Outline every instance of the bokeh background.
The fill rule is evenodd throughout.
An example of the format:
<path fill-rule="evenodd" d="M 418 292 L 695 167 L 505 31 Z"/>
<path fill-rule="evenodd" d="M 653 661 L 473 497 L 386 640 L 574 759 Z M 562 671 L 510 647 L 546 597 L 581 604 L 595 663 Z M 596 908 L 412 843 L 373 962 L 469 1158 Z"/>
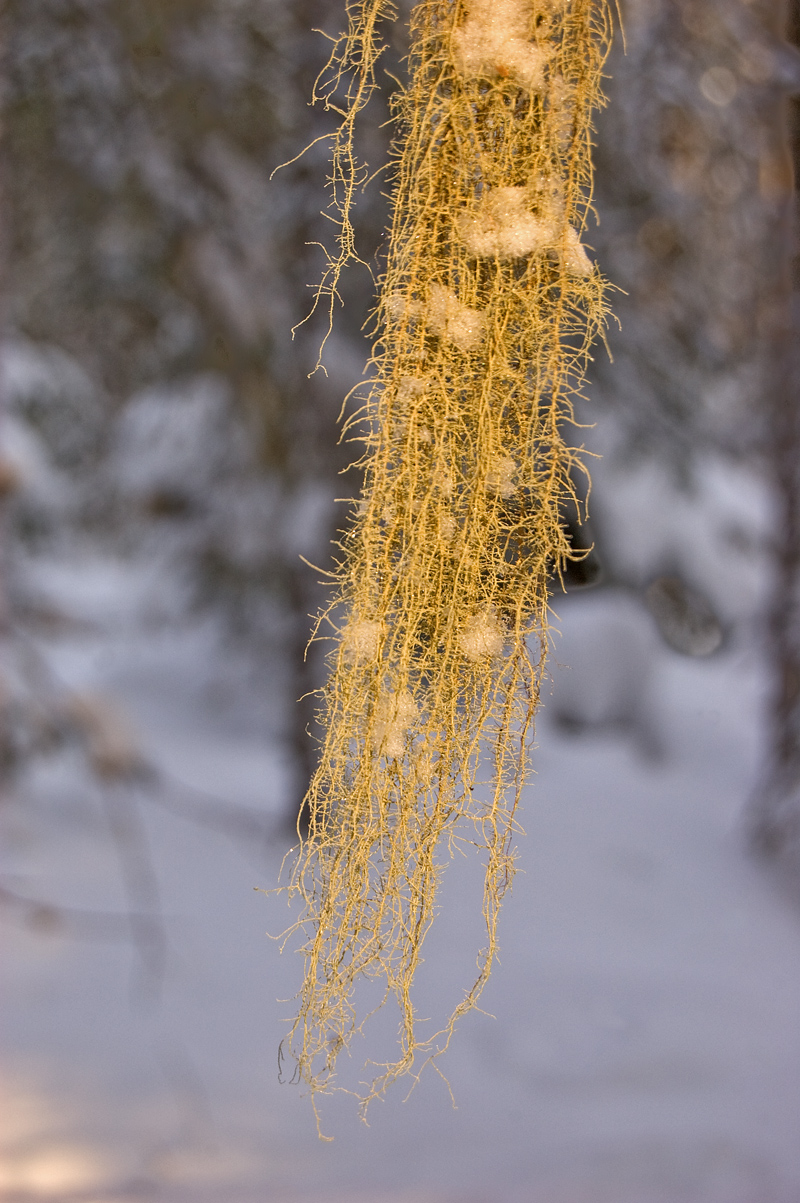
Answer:
<path fill-rule="evenodd" d="M 307 104 L 344 6 L 315 0 L 8 0 L 2 12 L 2 625 L 0 647 L 4 1117 L 0 1137 L 0 1190 L 7 1203 L 113 1203 L 795 1203 L 800 1196 L 800 428 L 794 159 L 797 163 L 798 5 L 760 0 L 626 0 L 597 129 L 596 222 L 586 239 L 616 289 L 607 347 L 598 346 L 578 439 L 593 455 L 589 523 L 571 528 L 576 545 L 592 550 L 552 598 L 560 629 L 537 731 L 536 773 L 525 793 L 519 874 L 502 921 L 502 960 L 484 997 L 487 1013 L 466 1017 L 443 1066 L 453 1092 L 431 1071 L 408 1099 L 398 1087 L 363 1126 L 346 1094 L 322 1105 L 328 1143 L 319 1142 L 308 1098 L 277 1076 L 277 1049 L 302 965 L 270 938 L 287 920 L 274 888 L 313 761 L 314 690 L 325 678 L 319 654 L 303 655 L 325 568 L 341 511 L 335 501 L 358 487 L 336 429 L 342 399 L 362 375 L 373 283 L 369 265 L 350 271 L 322 372 L 312 373 L 323 328 L 306 316 L 332 230 L 325 216 L 325 141 L 272 177 L 273 169 L 332 128 L 334 117 Z M 423 1004 L 449 1010 L 468 979 L 478 929 L 472 864 L 451 872 L 420 982 Z M 403 72 L 406 4 L 389 35 L 386 89 L 364 119 L 361 149 L 375 169 L 387 159 L 390 78 Z M 378 272 L 388 205 L 380 177 L 358 204 L 360 254 Z M 375 1051 L 368 1039 L 355 1049 L 353 1073 Z"/>

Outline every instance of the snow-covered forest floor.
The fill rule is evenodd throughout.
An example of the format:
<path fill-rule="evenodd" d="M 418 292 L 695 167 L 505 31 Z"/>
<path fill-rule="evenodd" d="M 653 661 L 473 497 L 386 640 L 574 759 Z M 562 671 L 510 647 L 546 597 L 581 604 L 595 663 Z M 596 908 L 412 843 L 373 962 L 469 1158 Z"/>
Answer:
<path fill-rule="evenodd" d="M 791 1203 L 800 1196 L 800 915 L 741 850 L 737 827 L 757 767 L 762 683 L 753 651 L 737 645 L 706 661 L 689 661 L 663 648 L 624 595 L 600 591 L 562 604 L 562 661 L 576 647 L 598 646 L 615 624 L 641 624 L 651 675 L 638 707 L 661 734 L 661 755 L 648 760 L 627 735 L 568 736 L 552 721 L 568 671 L 562 669 L 539 722 L 534 779 L 525 793 L 519 873 L 502 920 L 502 958 L 484 998 L 486 1012 L 464 1020 L 444 1063 L 458 1108 L 431 1070 L 406 1102 L 402 1084 L 361 1124 L 347 1095 L 322 1102 L 323 1127 L 334 1143 L 318 1142 L 309 1101 L 277 1079 L 276 1054 L 300 961 L 264 935 L 284 924 L 283 905 L 253 889 L 273 887 L 289 840 L 282 829 L 289 775 L 276 734 L 282 685 L 267 662 L 230 649 L 211 619 L 164 624 L 153 614 L 154 599 L 170 588 L 140 561 L 72 551 L 66 562 L 41 566 L 40 586 L 56 597 L 71 621 L 37 641 L 53 671 L 74 691 L 115 702 L 138 754 L 159 773 L 103 786 L 68 749 L 43 758 L 21 779 L 3 814 L 3 882 L 21 895 L 58 904 L 67 916 L 103 912 L 108 924 L 70 931 L 42 910 L 37 924 L 4 923 L 6 1111 L 2 1137 L 2 1182 L 5 1199 L 229 1201 L 595 1203 Z M 452 1004 L 467 983 L 479 935 L 470 867 L 454 867 L 426 953 L 421 999 Z M 146 831 L 153 880 L 128 883 L 158 914 L 133 945 L 120 917 L 131 907 L 112 829 L 123 843 L 141 836 L 119 816 L 138 812 Z M 186 818 L 218 802 L 252 809 L 266 824 L 230 824 L 230 836 Z M 588 696 L 621 687 L 608 663 L 582 691 Z"/>

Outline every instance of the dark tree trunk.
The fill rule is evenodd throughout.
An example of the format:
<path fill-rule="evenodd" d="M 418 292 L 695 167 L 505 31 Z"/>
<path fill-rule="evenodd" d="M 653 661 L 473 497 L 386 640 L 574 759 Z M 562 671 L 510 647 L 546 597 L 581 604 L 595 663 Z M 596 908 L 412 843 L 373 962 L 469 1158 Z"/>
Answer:
<path fill-rule="evenodd" d="M 770 467 L 774 497 L 773 587 L 768 618 L 768 649 L 771 671 L 767 759 L 762 779 L 750 805 L 749 834 L 754 850 L 774 862 L 789 877 L 794 887 L 800 887 L 800 263 L 798 259 L 798 182 L 800 178 L 800 101 L 795 95 L 784 102 L 787 186 L 784 198 L 776 203 L 775 252 L 781 258 L 777 274 L 780 284 L 769 348 L 773 374 L 770 400 Z M 787 38 L 796 49 L 800 44 L 800 0 L 790 0 L 788 11 L 781 5 Z"/>

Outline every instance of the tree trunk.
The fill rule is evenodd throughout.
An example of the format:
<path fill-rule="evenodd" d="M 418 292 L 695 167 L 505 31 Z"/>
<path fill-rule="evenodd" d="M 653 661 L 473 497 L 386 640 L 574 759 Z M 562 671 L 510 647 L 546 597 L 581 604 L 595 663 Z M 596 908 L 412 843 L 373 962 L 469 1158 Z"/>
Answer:
<path fill-rule="evenodd" d="M 779 283 L 768 350 L 773 373 L 770 399 L 770 467 L 775 499 L 774 543 L 773 548 L 774 579 L 768 619 L 768 650 L 771 672 L 767 758 L 763 776 L 751 803 L 748 826 L 751 844 L 758 853 L 773 862 L 800 889 L 800 264 L 798 260 L 798 181 L 800 177 L 800 100 L 795 96 L 783 101 L 786 138 L 783 194 L 776 199 L 775 254 L 781 257 L 776 273 Z M 788 41 L 796 48 L 800 43 L 800 0 L 790 0 L 788 7 L 778 5 Z"/>

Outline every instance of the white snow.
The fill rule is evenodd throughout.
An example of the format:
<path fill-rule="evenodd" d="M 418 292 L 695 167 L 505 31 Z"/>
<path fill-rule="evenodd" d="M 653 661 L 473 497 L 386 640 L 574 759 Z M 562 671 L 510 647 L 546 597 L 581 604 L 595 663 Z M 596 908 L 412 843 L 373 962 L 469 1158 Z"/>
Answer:
<path fill-rule="evenodd" d="M 475 664 L 502 655 L 505 642 L 504 632 L 495 612 L 491 610 L 473 615 L 465 624 L 459 635 L 459 644 L 466 658 Z"/>
<path fill-rule="evenodd" d="M 376 717 L 372 735 L 376 751 L 385 754 L 387 758 L 401 758 L 404 753 L 410 727 L 419 714 L 412 695 L 407 691 L 396 693 L 385 693 L 379 698 L 376 708 Z"/>
<path fill-rule="evenodd" d="M 534 92 L 541 90 L 544 83 L 544 71 L 553 49 L 534 45 L 530 39 L 533 31 L 534 7 L 532 0 L 468 0 L 466 21 L 452 35 L 456 71 L 467 78 L 494 77 L 511 78 L 520 86 Z"/>
<path fill-rule="evenodd" d="M 473 349 L 484 340 L 486 322 L 485 315 L 463 304 L 452 291 L 438 284 L 432 284 L 429 290 L 428 301 L 424 314 L 428 327 L 435 333 L 449 340 L 460 350 L 465 353 Z"/>
<path fill-rule="evenodd" d="M 565 224 L 558 208 L 558 197 L 546 196 L 540 199 L 541 215 L 534 215 L 529 208 L 530 201 L 527 188 L 520 186 L 503 186 L 486 191 L 475 211 L 465 211 L 457 221 L 458 233 L 470 253 L 477 257 L 496 256 L 501 259 L 526 257 L 530 253 L 556 250 L 561 254 L 565 269 L 570 275 L 587 276 L 594 270 L 576 229 Z"/>

